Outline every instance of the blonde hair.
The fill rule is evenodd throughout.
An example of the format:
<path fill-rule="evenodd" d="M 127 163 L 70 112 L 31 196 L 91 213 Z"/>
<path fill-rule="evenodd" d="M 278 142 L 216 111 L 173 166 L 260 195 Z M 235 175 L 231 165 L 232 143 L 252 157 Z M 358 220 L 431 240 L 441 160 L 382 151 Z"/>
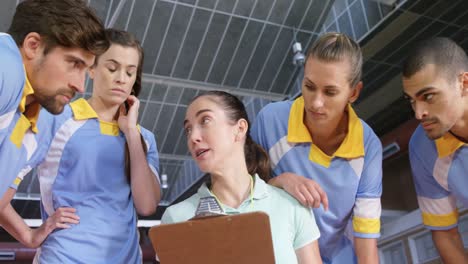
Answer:
<path fill-rule="evenodd" d="M 306 61 L 312 57 L 325 62 L 334 62 L 348 60 L 350 67 L 349 83 L 353 87 L 358 84 L 361 79 L 362 73 L 362 66 L 363 62 L 362 53 L 359 45 L 353 40 L 346 35 L 341 33 L 331 32 L 323 35 L 318 39 L 308 51 Z"/>

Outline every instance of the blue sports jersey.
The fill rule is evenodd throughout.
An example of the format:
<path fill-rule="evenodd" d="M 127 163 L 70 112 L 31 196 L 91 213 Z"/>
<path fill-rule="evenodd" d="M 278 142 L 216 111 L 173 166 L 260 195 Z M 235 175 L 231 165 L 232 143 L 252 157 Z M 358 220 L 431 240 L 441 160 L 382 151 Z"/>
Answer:
<path fill-rule="evenodd" d="M 26 108 L 26 97 L 35 93 L 27 78 L 23 65 L 21 54 L 13 39 L 8 34 L 0 33 L 0 54 L 1 58 L 0 67 L 0 166 L 1 170 L 0 185 L 0 196 L 1 198 L 9 187 L 17 188 L 22 179 L 43 157 L 48 146 L 44 142 L 42 132 L 48 130 L 48 123 L 38 122 L 40 106 L 38 103 L 31 103 Z"/>
<path fill-rule="evenodd" d="M 381 205 L 380 200 L 382 189 L 382 148 L 379 140 L 370 127 L 357 117 L 350 105 L 347 110 L 349 116 L 348 133 L 344 140 L 333 156 L 329 156 L 321 151 L 312 141 L 312 137 L 303 122 L 304 108 L 304 100 L 302 96 L 294 101 L 287 101 L 272 103 L 263 108 L 258 115 L 251 132 L 253 139 L 267 150 L 270 155 L 273 177 L 285 172 L 292 172 L 316 181 L 328 195 L 330 209 L 326 211 L 321 207 L 313 210 L 321 235 L 319 242 L 322 258 L 325 263 L 352 263 L 356 261 L 352 244 L 353 236 L 363 238 L 378 238 L 380 234 L 380 223 Z"/>
<path fill-rule="evenodd" d="M 118 124 L 101 121 L 86 100 L 79 99 L 66 106 L 62 115 L 54 116 L 47 113 L 40 117 L 52 125 L 50 148 L 44 161 L 38 168 L 38 175 L 41 191 L 41 208 L 43 220 L 47 219 L 58 207 L 71 207 L 76 208 L 81 222 L 68 229 L 57 230 L 50 234 L 38 251 L 36 258 L 41 263 L 119 263 L 126 264 L 143 262 L 139 243 L 139 235 L 137 227 L 137 216 L 133 202 L 130 185 L 125 170 L 125 136 L 119 129 Z M 159 165 L 156 142 L 153 134 L 144 128 L 140 128 L 143 137 L 148 150 L 147 160 L 150 167 L 157 178 Z"/>
<path fill-rule="evenodd" d="M 420 209 L 421 209 L 423 222 L 426 227 L 433 230 L 446 230 L 456 226 L 458 222 L 457 200 L 462 203 L 465 208 L 468 208 L 468 193 L 466 189 L 468 185 L 468 149 L 467 144 L 459 140 L 449 132 L 442 137 L 434 141 L 428 138 L 422 127 L 418 126 L 411 138 L 409 145 L 409 151 L 410 161 Z"/>

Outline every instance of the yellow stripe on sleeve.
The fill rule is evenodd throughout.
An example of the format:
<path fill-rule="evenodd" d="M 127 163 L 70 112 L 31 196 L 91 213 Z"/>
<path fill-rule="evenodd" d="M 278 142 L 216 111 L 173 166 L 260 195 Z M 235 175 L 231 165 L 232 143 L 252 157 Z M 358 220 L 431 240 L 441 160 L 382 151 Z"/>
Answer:
<path fill-rule="evenodd" d="M 380 219 L 359 218 L 359 217 L 354 216 L 353 219 L 353 228 L 356 233 L 373 234 L 379 233 L 380 231 Z"/>
<path fill-rule="evenodd" d="M 14 180 L 13 184 L 17 186 L 19 186 L 20 182 L 21 184 L 22 179 L 19 177 L 18 177 Z"/>
<path fill-rule="evenodd" d="M 456 210 L 451 213 L 447 214 L 439 215 L 431 214 L 424 212 L 422 212 L 422 217 L 424 225 L 428 226 L 439 227 L 445 227 L 455 225 L 458 221 L 458 211 Z"/>

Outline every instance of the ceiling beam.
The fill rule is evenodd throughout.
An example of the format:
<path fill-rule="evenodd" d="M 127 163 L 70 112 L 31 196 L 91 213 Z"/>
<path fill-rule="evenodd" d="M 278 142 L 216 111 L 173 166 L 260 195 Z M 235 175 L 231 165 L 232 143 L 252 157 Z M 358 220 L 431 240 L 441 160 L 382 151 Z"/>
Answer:
<path fill-rule="evenodd" d="M 127 0 L 120 0 L 120 1 L 117 6 L 114 13 L 106 26 L 106 28 L 113 28 L 117 19 L 119 16 L 121 12 L 126 1 Z"/>
<path fill-rule="evenodd" d="M 397 74 L 397 75 L 380 87 L 374 91 L 368 96 L 360 102 L 353 106 L 358 115 L 361 119 L 366 120 L 376 114 L 382 111 L 392 103 L 399 99 L 403 94 L 401 74 Z"/>
<path fill-rule="evenodd" d="M 199 90 L 206 91 L 219 90 L 227 92 L 239 96 L 246 96 L 260 98 L 273 101 L 280 101 L 286 99 L 287 97 L 286 95 L 264 91 L 252 90 L 254 89 L 239 88 L 228 86 L 219 85 L 211 83 L 189 80 L 177 78 L 158 75 L 150 74 L 143 74 L 143 82 L 154 84 L 173 86 Z"/>

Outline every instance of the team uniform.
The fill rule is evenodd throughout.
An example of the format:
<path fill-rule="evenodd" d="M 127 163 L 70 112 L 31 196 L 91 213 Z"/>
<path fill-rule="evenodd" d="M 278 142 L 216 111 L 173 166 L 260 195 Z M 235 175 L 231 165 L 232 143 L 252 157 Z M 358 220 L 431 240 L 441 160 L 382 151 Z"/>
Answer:
<path fill-rule="evenodd" d="M 419 204 L 422 214 L 423 224 L 428 228 L 432 230 L 446 230 L 457 226 L 458 218 L 457 199 L 466 208 L 468 208 L 468 192 L 465 190 L 468 185 L 468 148 L 467 144 L 459 140 L 449 132 L 442 137 L 436 140 L 429 139 L 421 126 L 418 126 L 411 138 L 409 146 L 410 161 Z"/>
<path fill-rule="evenodd" d="M 41 161 L 47 150 L 46 144 L 43 144 L 43 133 L 49 129 L 48 124 L 43 122 L 38 122 L 38 118 L 41 106 L 37 103 L 31 103 L 26 110 L 26 97 L 35 93 L 28 80 L 24 68 L 20 52 L 15 42 L 10 35 L 4 33 L 0 33 L 0 55 L 1 59 L 0 68 L 0 166 L 1 170 L 0 185 L 0 197 L 2 197 L 8 188 L 11 187 L 16 189 L 23 178 L 27 173 Z"/>
<path fill-rule="evenodd" d="M 353 237 L 366 238 L 378 238 L 380 234 L 380 225 L 381 205 L 380 200 L 382 189 L 382 147 L 379 140 L 370 127 L 357 117 L 351 106 L 346 107 L 349 117 L 348 134 L 333 156 L 329 156 L 321 151 L 312 141 L 312 137 L 303 122 L 304 114 L 304 100 L 302 96 L 293 101 L 284 101 L 269 104 L 259 113 L 253 126 L 251 134 L 254 140 L 266 149 L 270 156 L 273 176 L 286 172 L 292 172 L 316 181 L 328 195 L 330 209 L 326 211 L 321 207 L 313 210 L 321 235 L 319 242 L 320 252 L 324 263 L 350 263 L 357 262 L 353 246 Z"/>
<path fill-rule="evenodd" d="M 275 259 L 275 263 L 293 264 L 298 262 L 295 251 L 318 239 L 320 234 L 314 219 L 310 211 L 301 205 L 292 197 L 282 190 L 267 184 L 256 175 L 255 178 L 252 198 L 247 198 L 238 208 L 234 208 L 221 204 L 226 214 L 236 214 L 249 212 L 260 211 L 267 213 L 269 217 L 272 236 Z M 194 195 L 182 202 L 167 208 L 161 220 L 162 224 L 182 222 L 194 217 L 200 199 L 204 197 L 214 196 L 209 189 L 206 184 L 203 184 Z"/>
<path fill-rule="evenodd" d="M 137 216 L 133 201 L 129 180 L 125 172 L 125 136 L 119 129 L 118 124 L 101 121 L 86 100 L 78 99 L 65 107 L 64 112 L 56 117 L 46 112 L 39 117 L 51 125 L 50 140 L 50 148 L 44 161 L 37 170 L 41 191 L 41 205 L 42 219 L 46 220 L 58 207 L 74 207 L 81 221 L 67 229 L 56 230 L 48 236 L 36 254 L 35 263 L 119 263 L 126 264 L 142 262 L 142 255 L 139 245 L 139 235 L 137 227 Z M 153 134 L 144 128 L 139 128 L 148 150 L 147 160 L 150 167 L 157 178 L 159 165 L 156 142 Z"/>

